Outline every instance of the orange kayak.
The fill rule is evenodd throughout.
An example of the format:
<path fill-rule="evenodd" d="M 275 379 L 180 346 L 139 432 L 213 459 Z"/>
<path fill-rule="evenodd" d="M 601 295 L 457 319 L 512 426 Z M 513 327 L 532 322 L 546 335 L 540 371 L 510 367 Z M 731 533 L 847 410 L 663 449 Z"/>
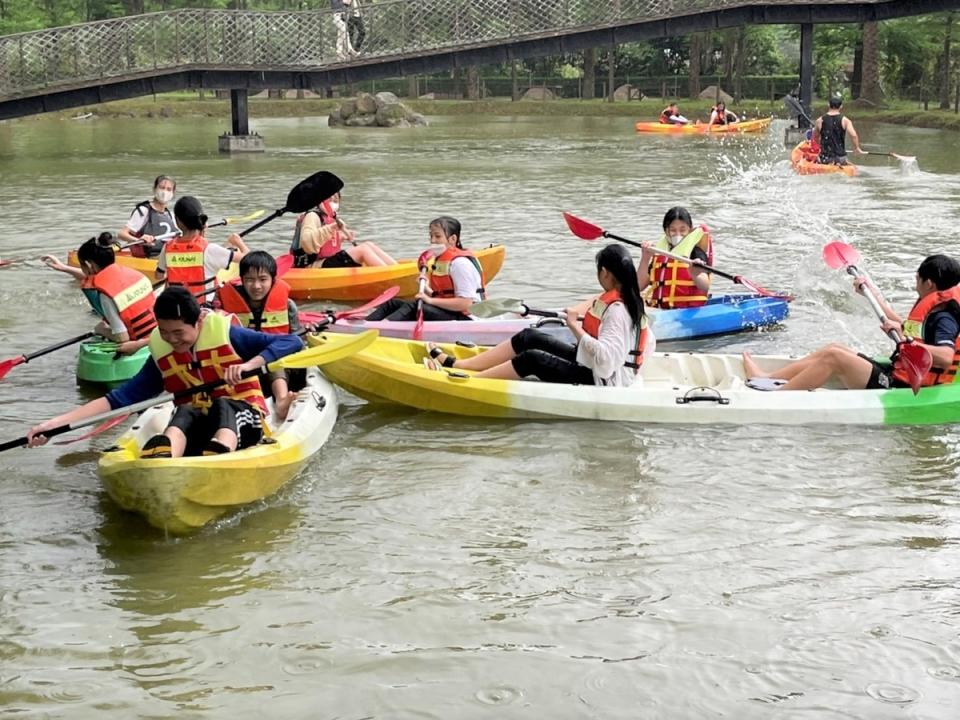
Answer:
<path fill-rule="evenodd" d="M 811 143 L 806 140 L 796 146 L 791 152 L 791 165 L 796 172 L 801 175 L 826 174 L 843 174 L 849 177 L 854 177 L 857 173 L 857 167 L 852 164 L 843 165 L 823 164 L 806 159 L 805 154 Z"/>
<path fill-rule="evenodd" d="M 394 285 L 401 287 L 398 297 L 409 298 L 415 296 L 418 288 L 418 271 L 416 259 L 408 259 L 391 266 L 340 268 L 293 268 L 282 277 L 291 288 L 291 296 L 297 299 L 356 301 L 372 299 Z M 505 255 L 505 248 L 501 244 L 474 251 L 483 269 L 488 284 L 501 269 Z"/>
<path fill-rule="evenodd" d="M 698 122 L 685 125 L 673 125 L 656 122 L 636 122 L 635 127 L 636 132 L 642 133 L 693 134 L 714 134 L 759 132 L 764 130 L 772 123 L 772 118 L 760 118 L 724 125 L 711 125 Z"/>
<path fill-rule="evenodd" d="M 319 268 L 291 269 L 282 276 L 291 288 L 291 296 L 296 299 L 357 301 L 372 299 L 394 285 L 400 286 L 399 297 L 413 298 L 417 291 L 418 270 L 416 259 L 408 259 L 391 266 L 323 269 Z M 501 269 L 505 255 L 505 248 L 501 245 L 493 245 L 475 252 L 484 271 L 487 282 L 491 281 Z M 140 271 L 153 281 L 157 260 L 133 257 L 128 250 L 116 253 L 116 261 L 120 264 Z M 220 277 L 223 282 L 237 275 L 237 265 L 232 265 L 229 271 L 222 271 Z M 67 262 L 74 267 L 80 267 L 75 251 L 71 251 Z"/>

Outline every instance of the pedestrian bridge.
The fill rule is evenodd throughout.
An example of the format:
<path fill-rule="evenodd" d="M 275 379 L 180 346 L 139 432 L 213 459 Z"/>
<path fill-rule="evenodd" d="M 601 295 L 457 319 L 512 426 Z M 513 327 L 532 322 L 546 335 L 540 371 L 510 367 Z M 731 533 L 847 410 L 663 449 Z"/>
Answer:
<path fill-rule="evenodd" d="M 332 11 L 266 12 L 192 9 L 153 13 L 0 37 L 0 119 L 185 88 L 312 88 L 546 55 L 743 24 L 861 22 L 959 8 L 960 0 L 765 0 L 462 0 L 363 0 L 360 12 L 364 36 L 358 57 L 344 58 L 337 56 L 337 34 Z"/>

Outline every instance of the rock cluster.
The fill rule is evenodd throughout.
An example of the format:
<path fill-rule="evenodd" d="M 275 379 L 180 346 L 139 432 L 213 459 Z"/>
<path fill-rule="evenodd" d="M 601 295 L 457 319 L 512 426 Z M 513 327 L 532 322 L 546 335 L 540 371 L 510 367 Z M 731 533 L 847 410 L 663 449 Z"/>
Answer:
<path fill-rule="evenodd" d="M 343 101 L 340 106 L 329 115 L 328 122 L 329 127 L 343 126 L 350 127 L 406 127 L 429 124 L 423 116 L 413 112 L 402 103 L 392 92 L 379 92 L 375 96 L 368 93 L 359 93 L 357 97 Z"/>

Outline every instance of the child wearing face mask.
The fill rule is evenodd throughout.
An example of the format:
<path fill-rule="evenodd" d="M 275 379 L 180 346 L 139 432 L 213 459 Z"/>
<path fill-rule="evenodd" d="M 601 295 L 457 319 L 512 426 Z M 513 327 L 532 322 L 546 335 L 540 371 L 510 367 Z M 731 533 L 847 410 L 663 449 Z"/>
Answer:
<path fill-rule="evenodd" d="M 702 306 L 707 302 L 711 279 L 711 274 L 701 266 L 713 264 L 713 244 L 708 228 L 704 224 L 695 228 L 689 210 L 678 206 L 669 209 L 663 220 L 664 236 L 656 243 L 645 243 L 637 271 L 640 290 L 650 289 L 648 304 L 654 307 L 667 309 Z M 657 248 L 690 258 L 690 262 L 686 263 L 656 253 Z"/>
<path fill-rule="evenodd" d="M 291 246 L 295 267 L 343 268 L 350 267 L 394 265 L 396 261 L 374 243 L 367 241 L 356 244 L 353 233 L 338 216 L 340 205 L 340 193 L 338 192 L 298 218 Z M 343 248 L 344 241 L 351 243 L 351 247 Z"/>
<path fill-rule="evenodd" d="M 432 265 L 424 270 L 427 274 L 428 286 L 426 291 L 418 293 L 414 301 L 391 300 L 374 310 L 366 319 L 371 320 L 409 321 L 417 318 L 417 301 L 422 302 L 423 316 L 425 321 L 470 320 L 469 310 L 473 303 L 481 301 L 484 296 L 485 281 L 482 268 L 474 253 L 462 246 L 460 239 L 461 225 L 455 218 L 442 216 L 429 223 L 429 238 L 435 259 Z"/>
<path fill-rule="evenodd" d="M 158 257 L 163 247 L 163 241 L 156 241 L 155 237 L 167 235 L 177 230 L 177 226 L 168 206 L 173 199 L 177 183 L 169 176 L 159 175 L 153 183 L 154 195 L 152 199 L 144 201 L 136 205 L 125 227 L 118 232 L 118 238 L 127 243 L 135 242 L 139 243 L 130 247 L 131 254 L 137 257 Z"/>

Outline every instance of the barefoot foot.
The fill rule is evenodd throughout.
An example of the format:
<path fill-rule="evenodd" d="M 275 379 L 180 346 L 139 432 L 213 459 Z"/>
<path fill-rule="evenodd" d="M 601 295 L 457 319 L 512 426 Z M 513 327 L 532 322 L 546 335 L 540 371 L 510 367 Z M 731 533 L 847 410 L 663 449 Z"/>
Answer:
<path fill-rule="evenodd" d="M 285 421 L 292 403 L 297 399 L 299 393 L 293 392 L 288 392 L 286 395 L 280 398 L 276 399 L 274 405 L 276 418 L 281 422 Z"/>
<path fill-rule="evenodd" d="M 764 378 L 769 377 L 769 374 L 762 372 L 752 358 L 749 352 L 742 352 L 742 360 L 745 378 Z"/>

